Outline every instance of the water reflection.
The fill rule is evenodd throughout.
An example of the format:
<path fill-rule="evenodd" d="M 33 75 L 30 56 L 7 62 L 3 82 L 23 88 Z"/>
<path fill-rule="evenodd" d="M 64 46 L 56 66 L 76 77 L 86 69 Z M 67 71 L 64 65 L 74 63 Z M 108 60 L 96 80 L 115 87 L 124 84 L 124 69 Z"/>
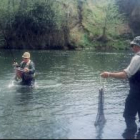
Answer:
<path fill-rule="evenodd" d="M 95 126 L 96 130 L 96 135 L 97 133 L 96 139 L 102 139 L 102 135 L 104 131 L 102 130 L 104 130 L 105 122 L 103 123 L 98 124 L 100 125 Z"/>
<path fill-rule="evenodd" d="M 140 139 L 140 127 L 136 136 L 137 139 Z"/>
<path fill-rule="evenodd" d="M 99 139 L 103 138 L 102 137 L 103 130 L 106 120 L 104 114 L 104 88 L 100 88 L 99 90 L 98 103 L 98 112 L 96 118 L 95 125 L 96 129 L 97 133 L 96 131 L 97 135 L 96 138 Z"/>
<path fill-rule="evenodd" d="M 122 135 L 124 139 L 134 139 L 137 131 L 135 128 L 135 130 L 131 130 L 125 129 Z"/>
<path fill-rule="evenodd" d="M 18 87 L 16 91 L 18 91 L 16 92 L 20 94 L 16 95 L 16 103 L 22 105 L 20 104 L 25 105 L 27 105 L 29 102 L 33 97 L 33 87 L 25 86 L 20 86 L 22 87 Z"/>

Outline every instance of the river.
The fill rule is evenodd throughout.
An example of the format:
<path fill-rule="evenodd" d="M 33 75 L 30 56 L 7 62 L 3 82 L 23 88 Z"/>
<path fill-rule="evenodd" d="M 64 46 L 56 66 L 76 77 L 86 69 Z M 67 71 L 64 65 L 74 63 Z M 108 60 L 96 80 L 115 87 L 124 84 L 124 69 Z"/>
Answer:
<path fill-rule="evenodd" d="M 125 68 L 129 63 L 133 54 L 129 52 L 94 52 L 90 50 L 82 51 L 31 51 L 31 58 L 34 62 L 36 67 L 36 83 L 33 89 L 26 87 L 17 86 L 13 84 L 13 81 L 15 73 L 12 66 L 13 60 L 13 56 L 19 63 L 22 59 L 23 50 L 15 50 L 11 51 L 7 50 L 0 50 L 0 66 L 1 64 L 0 73 L 0 138 L 3 139 L 31 139 L 75 139 L 123 139 L 122 134 L 125 128 L 125 124 L 123 114 L 125 99 L 127 97 L 129 88 L 128 81 L 123 80 L 109 79 L 105 80 L 99 77 L 101 72 L 105 70 L 110 71 L 119 71 Z M 106 123 L 102 126 L 97 128 L 94 124 L 95 122 L 98 109 L 98 98 L 99 90 L 104 84 L 104 115 L 106 119 Z"/>

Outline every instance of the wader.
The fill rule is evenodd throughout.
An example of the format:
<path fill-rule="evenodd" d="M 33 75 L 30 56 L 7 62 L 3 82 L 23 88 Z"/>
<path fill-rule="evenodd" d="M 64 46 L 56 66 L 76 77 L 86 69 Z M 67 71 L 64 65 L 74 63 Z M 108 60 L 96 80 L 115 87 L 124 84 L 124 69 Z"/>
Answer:
<path fill-rule="evenodd" d="M 26 75 L 25 77 L 23 73 L 22 78 L 22 80 L 20 84 L 23 85 L 33 86 L 35 82 L 35 78 L 33 77 L 28 78 L 30 79 L 25 79 Z"/>
<path fill-rule="evenodd" d="M 124 113 L 123 116 L 125 119 L 126 125 L 128 130 L 132 130 L 137 131 L 137 126 L 135 122 L 136 118 L 136 115 L 137 113 L 140 114 L 140 71 L 139 71 L 135 74 L 129 79 L 130 89 L 128 97 L 126 98 L 125 107 Z"/>

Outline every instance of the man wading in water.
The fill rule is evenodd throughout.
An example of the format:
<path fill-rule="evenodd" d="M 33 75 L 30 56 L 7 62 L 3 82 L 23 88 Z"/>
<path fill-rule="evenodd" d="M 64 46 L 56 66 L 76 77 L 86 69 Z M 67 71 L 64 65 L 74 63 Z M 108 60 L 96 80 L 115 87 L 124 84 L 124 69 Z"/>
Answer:
<path fill-rule="evenodd" d="M 29 52 L 25 52 L 22 56 L 23 60 L 20 64 L 19 66 L 17 63 L 14 63 L 14 65 L 16 68 L 16 75 L 15 80 L 19 81 L 17 80 L 21 79 L 21 80 L 20 84 L 23 85 L 33 86 L 35 81 L 35 67 L 33 61 L 30 60 L 30 54 Z"/>
<path fill-rule="evenodd" d="M 107 78 L 112 77 L 110 78 L 127 79 L 128 77 L 130 88 L 129 93 L 127 98 L 126 99 L 124 112 L 123 116 L 125 119 L 126 125 L 126 129 L 124 133 L 123 132 L 123 137 L 126 138 L 133 138 L 137 130 L 137 126 L 135 122 L 136 118 L 136 115 L 139 111 L 140 113 L 140 36 L 138 36 L 134 38 L 134 39 L 130 44 L 135 54 L 132 59 L 130 63 L 127 68 L 120 72 L 105 72 L 101 73 L 101 75 L 103 78 Z M 128 135 L 129 133 L 129 137 Z"/>

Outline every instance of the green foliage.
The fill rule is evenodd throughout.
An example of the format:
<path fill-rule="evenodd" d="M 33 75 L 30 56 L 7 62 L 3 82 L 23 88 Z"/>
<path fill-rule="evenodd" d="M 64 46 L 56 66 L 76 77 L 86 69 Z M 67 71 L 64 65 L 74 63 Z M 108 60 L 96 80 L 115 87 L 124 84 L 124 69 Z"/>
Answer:
<path fill-rule="evenodd" d="M 99 48 L 103 46 L 112 46 L 112 48 L 116 48 L 123 45 L 123 40 L 120 41 L 120 44 L 117 40 L 114 44 L 113 41 L 121 38 L 116 38 L 116 36 L 119 36 L 125 32 L 123 32 L 124 24 L 124 19 L 125 21 L 124 15 L 119 13 L 118 9 L 118 5 L 116 5 L 116 0 L 40 0 L 42 1 L 36 0 L 1 0 L 0 11 L 0 35 L 1 45 L 8 46 L 15 48 L 23 48 L 25 47 L 35 49 L 33 48 L 52 49 L 61 49 L 65 47 L 71 48 L 75 48 L 80 46 L 83 47 L 95 47 Z M 99 37 L 103 37 L 102 36 L 107 38 L 106 45 L 105 42 L 96 41 Z"/>
<path fill-rule="evenodd" d="M 98 31 L 100 35 L 101 31 L 103 34 L 103 30 L 105 27 L 106 33 L 105 32 L 106 35 L 110 34 L 114 34 L 117 32 L 114 29 L 114 27 L 121 26 L 124 22 L 124 16 L 118 12 L 118 8 L 117 5 L 116 5 L 114 0 L 109 0 L 103 1 L 105 0 L 100 0 L 96 3 L 95 10 L 91 13 L 93 13 L 93 18 L 95 27 Z"/>
<path fill-rule="evenodd" d="M 60 17 L 58 14 L 57 10 L 54 11 L 53 9 L 54 1 L 50 0 L 46 0 L 48 1 L 44 1 L 38 2 L 40 1 L 33 1 L 36 2 L 31 4 L 27 3 L 21 3 L 23 2 L 22 0 L 20 4 L 19 2 L 19 8 L 13 13 L 15 14 L 10 14 L 9 15 L 10 11 L 5 13 L 1 21 L 1 24 L 3 36 L 5 39 L 6 44 L 5 45 L 6 47 L 10 46 L 11 47 L 23 48 L 24 47 L 34 48 L 38 46 L 43 46 L 41 45 L 43 42 L 44 47 L 46 46 L 50 46 L 52 41 L 50 43 L 50 40 L 46 40 L 46 38 L 50 38 L 50 35 L 53 40 L 53 36 L 51 34 L 55 32 L 56 30 L 60 29 L 60 22 L 57 22 Z M 22 8 L 20 9 L 21 6 L 25 7 L 27 8 Z M 35 42 L 37 41 L 38 39 L 38 42 Z M 25 5 L 21 5 L 22 4 L 23 4 Z"/>
<path fill-rule="evenodd" d="M 87 48 L 91 48 L 93 46 L 91 41 L 89 39 L 87 34 L 83 34 L 81 38 L 81 41 L 79 43 L 80 46 Z"/>
<path fill-rule="evenodd" d="M 55 29 L 56 28 L 55 17 L 54 12 L 51 7 L 51 6 L 49 5 L 53 3 L 35 3 L 33 6 L 33 8 L 27 11 L 16 12 L 15 19 L 12 25 L 12 29 L 15 31 L 16 29 L 16 33 L 21 35 L 26 36 L 26 32 L 27 32 L 31 31 L 34 34 L 41 35 L 39 34 L 44 34 L 48 32 L 50 32 L 51 29 Z"/>

